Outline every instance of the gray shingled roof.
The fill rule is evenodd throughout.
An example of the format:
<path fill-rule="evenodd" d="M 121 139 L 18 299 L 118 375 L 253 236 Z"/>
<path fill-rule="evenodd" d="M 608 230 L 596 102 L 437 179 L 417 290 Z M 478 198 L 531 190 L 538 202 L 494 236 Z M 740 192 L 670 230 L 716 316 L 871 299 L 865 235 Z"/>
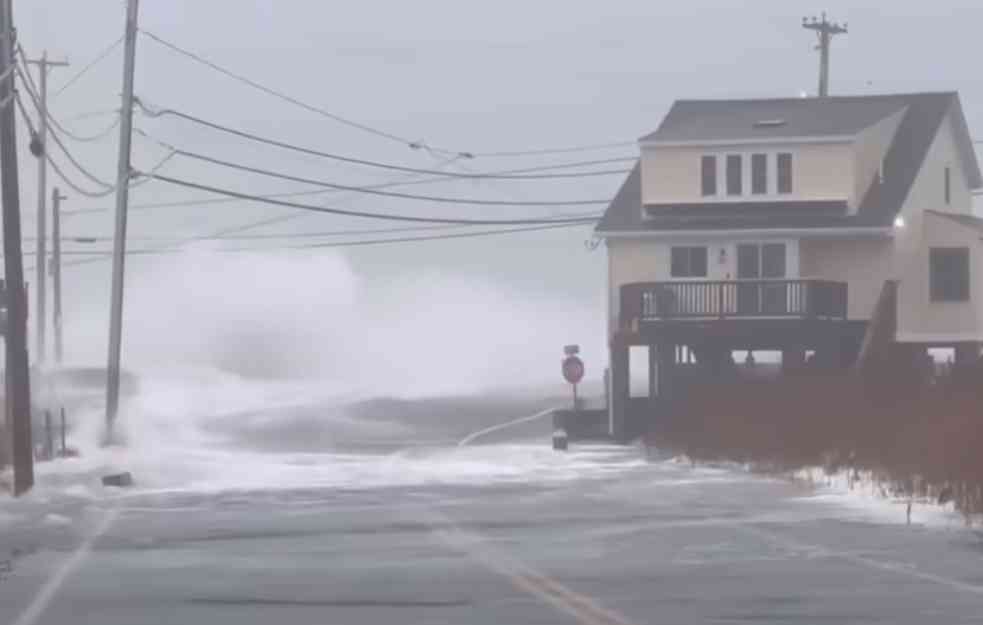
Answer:
<path fill-rule="evenodd" d="M 852 136 L 879 121 L 903 109 L 906 103 L 895 96 L 865 96 L 859 97 L 766 99 L 760 100 L 680 100 L 675 102 L 656 131 L 642 138 L 642 142 L 717 141 L 768 139 L 791 137 L 809 137 Z M 785 121 L 782 125 L 755 126 L 759 121 Z"/>
<path fill-rule="evenodd" d="M 957 93 L 947 92 L 855 97 L 835 97 L 820 101 L 815 99 L 751 100 L 746 107 L 744 101 L 715 101 L 705 105 L 708 110 L 721 111 L 729 105 L 742 113 L 756 106 L 769 112 L 769 117 L 780 117 L 783 105 L 789 110 L 814 104 L 810 111 L 835 110 L 852 110 L 857 112 L 855 121 L 824 122 L 831 134 L 844 134 L 847 128 L 862 128 L 893 112 L 905 110 L 893 141 L 886 154 L 884 164 L 885 184 L 874 183 L 864 195 L 855 215 L 833 214 L 830 210 L 818 211 L 801 210 L 801 202 L 775 203 L 775 211 L 725 215 L 690 212 L 660 205 L 654 216 L 642 219 L 640 171 L 637 164 L 627 178 L 597 226 L 597 233 L 694 230 L 832 228 L 845 227 L 889 227 L 901 208 L 940 125 L 949 111 L 954 111 L 958 149 L 968 167 L 967 176 L 971 187 L 983 186 L 983 182 Z M 672 109 L 695 111 L 703 105 L 693 101 L 681 101 Z M 847 107 L 824 109 L 823 105 L 832 105 L 843 102 Z M 823 123 L 810 122 L 814 135 Z M 654 135 L 663 131 L 664 123 Z M 683 135 L 672 135 L 680 141 Z M 869 107 L 860 102 L 871 102 Z"/>

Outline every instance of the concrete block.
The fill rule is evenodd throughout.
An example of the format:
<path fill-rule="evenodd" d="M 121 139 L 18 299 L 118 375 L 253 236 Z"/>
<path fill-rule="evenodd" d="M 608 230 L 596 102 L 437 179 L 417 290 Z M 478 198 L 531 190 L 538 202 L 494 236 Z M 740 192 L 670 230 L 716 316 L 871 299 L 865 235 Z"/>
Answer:
<path fill-rule="evenodd" d="M 102 482 L 104 486 L 127 487 L 132 486 L 133 480 L 131 473 L 127 472 L 109 475 L 102 477 Z"/>

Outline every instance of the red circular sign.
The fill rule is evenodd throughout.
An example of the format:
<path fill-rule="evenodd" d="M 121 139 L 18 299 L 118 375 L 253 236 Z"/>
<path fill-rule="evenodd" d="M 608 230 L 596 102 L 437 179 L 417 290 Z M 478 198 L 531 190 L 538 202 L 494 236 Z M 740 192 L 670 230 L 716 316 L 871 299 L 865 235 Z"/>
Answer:
<path fill-rule="evenodd" d="M 562 361 L 562 373 L 567 382 L 571 384 L 576 384 L 580 382 L 584 375 L 585 371 L 584 364 L 582 360 L 576 356 L 569 356 Z"/>

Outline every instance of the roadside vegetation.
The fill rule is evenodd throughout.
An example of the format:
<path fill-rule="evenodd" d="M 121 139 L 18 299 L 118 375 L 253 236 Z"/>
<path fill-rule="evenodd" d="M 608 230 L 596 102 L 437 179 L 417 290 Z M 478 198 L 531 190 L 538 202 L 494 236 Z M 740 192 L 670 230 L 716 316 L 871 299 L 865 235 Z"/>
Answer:
<path fill-rule="evenodd" d="M 684 453 L 696 461 L 735 461 L 768 471 L 784 472 L 820 466 L 829 473 L 870 474 L 891 496 L 932 499 L 944 503 L 951 500 L 967 520 L 983 513 L 983 367 L 979 366 L 929 380 L 913 367 L 894 366 L 875 377 L 811 372 L 768 379 L 740 377 L 702 385 L 654 427 L 649 436 L 652 443 Z"/>

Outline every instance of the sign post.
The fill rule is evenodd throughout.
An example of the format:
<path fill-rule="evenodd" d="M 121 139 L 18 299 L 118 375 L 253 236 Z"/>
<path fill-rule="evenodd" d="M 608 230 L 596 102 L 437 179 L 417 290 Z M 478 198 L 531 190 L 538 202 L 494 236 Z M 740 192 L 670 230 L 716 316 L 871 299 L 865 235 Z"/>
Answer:
<path fill-rule="evenodd" d="M 584 376 L 585 370 L 583 361 L 577 356 L 579 349 L 579 345 L 568 345 L 564 347 L 565 357 L 562 362 L 561 369 L 563 376 L 567 382 L 572 385 L 574 410 L 579 410 L 579 404 L 577 394 L 577 386 Z"/>

